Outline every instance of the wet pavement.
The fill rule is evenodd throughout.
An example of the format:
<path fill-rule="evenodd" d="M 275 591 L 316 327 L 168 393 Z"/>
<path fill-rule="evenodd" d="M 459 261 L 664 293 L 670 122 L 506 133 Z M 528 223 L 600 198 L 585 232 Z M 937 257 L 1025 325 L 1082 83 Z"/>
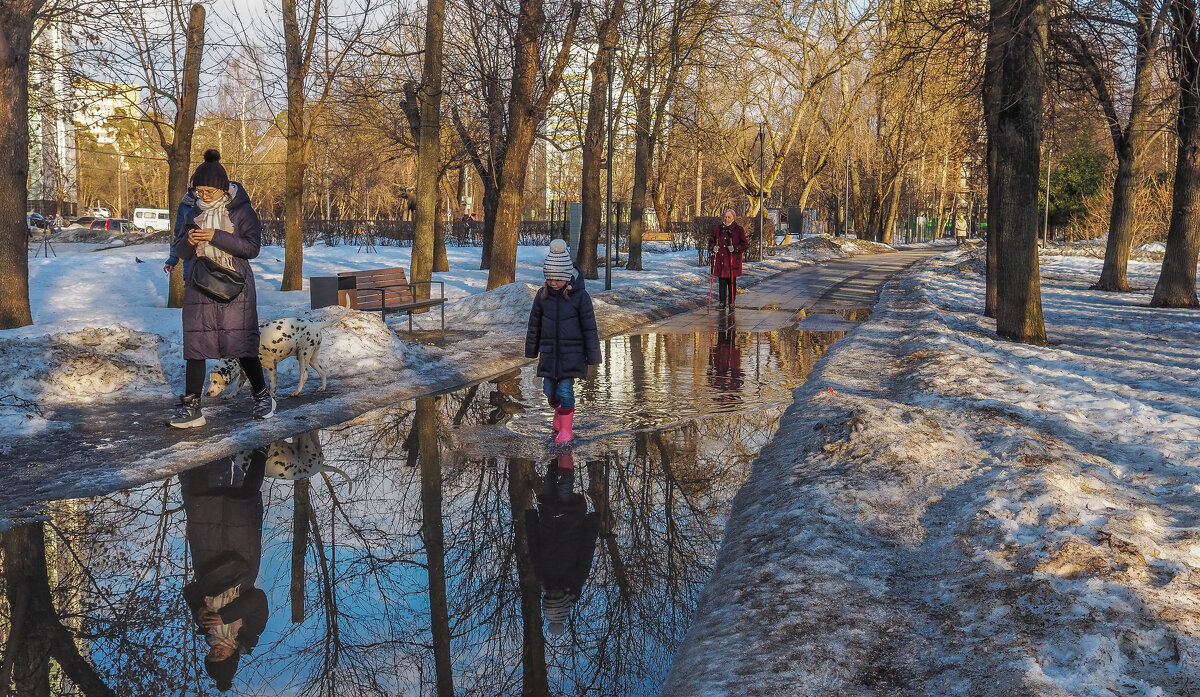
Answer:
<path fill-rule="evenodd" d="M 760 449 L 771 440 L 794 389 L 828 348 L 866 315 L 883 272 L 866 272 L 773 289 L 769 280 L 740 296 L 736 313 L 688 312 L 602 342 L 603 362 L 589 379 L 577 382 L 576 442 L 561 447 L 552 443 L 551 415 L 532 365 L 446 394 L 412 400 L 201 466 L 164 480 L 101 496 L 41 504 L 42 520 L 3 531 L 1 623 L 9 637 L 5 659 L 20 694 L 71 694 L 68 683 L 90 686 L 87 694 L 210 695 L 229 683 L 237 694 L 450 695 L 657 695 L 715 560 L 729 506 Z"/>

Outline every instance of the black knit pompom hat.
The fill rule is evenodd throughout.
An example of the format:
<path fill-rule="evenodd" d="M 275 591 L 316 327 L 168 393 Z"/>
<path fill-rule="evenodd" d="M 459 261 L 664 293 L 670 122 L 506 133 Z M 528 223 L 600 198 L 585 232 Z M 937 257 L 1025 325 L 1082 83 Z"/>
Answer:
<path fill-rule="evenodd" d="M 204 154 L 204 162 L 198 166 L 192 177 L 192 187 L 208 186 L 224 191 L 228 189 L 229 181 L 226 171 L 219 162 L 220 152 L 214 149 L 207 149 Z"/>

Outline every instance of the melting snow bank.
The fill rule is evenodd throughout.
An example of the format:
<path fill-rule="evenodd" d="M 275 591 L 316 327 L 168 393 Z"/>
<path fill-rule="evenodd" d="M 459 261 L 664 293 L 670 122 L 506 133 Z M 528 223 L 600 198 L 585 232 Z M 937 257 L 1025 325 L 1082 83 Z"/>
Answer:
<path fill-rule="evenodd" d="M 1043 258 L 1044 310 L 1053 346 L 1033 347 L 998 341 L 991 321 L 980 315 L 984 284 L 978 252 L 943 254 L 886 286 L 871 321 L 835 345 L 810 376 L 735 501 L 718 563 L 663 692 L 670 697 L 698 695 L 1194 695 L 1200 682 L 1200 473 L 1200 312 L 1148 308 L 1149 293 L 1109 294 L 1087 290 L 1099 271 L 1099 260 L 1058 257 Z M 1152 287 L 1158 265 L 1134 262 L 1129 269 L 1140 287 Z"/>

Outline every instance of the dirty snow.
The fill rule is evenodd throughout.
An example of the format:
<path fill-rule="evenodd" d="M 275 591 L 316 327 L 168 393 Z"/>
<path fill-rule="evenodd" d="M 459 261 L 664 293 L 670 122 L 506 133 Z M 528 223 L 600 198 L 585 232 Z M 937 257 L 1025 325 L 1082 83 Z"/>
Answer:
<path fill-rule="evenodd" d="M 0 370 L 0 411 L 0 429 L 8 436 L 28 436 L 47 428 L 67 428 L 74 417 L 53 407 L 107 400 L 162 398 L 166 409 L 183 387 L 182 331 L 178 309 L 166 308 L 167 276 L 161 271 L 166 245 L 130 245 L 114 249 L 95 243 L 56 243 L 57 258 L 30 258 L 30 293 L 35 325 L 0 332 L 0 350 L 7 364 Z M 446 326 L 454 338 L 441 347 L 407 342 L 407 317 L 391 314 L 386 327 L 377 315 L 331 308 L 310 313 L 306 278 L 351 269 L 409 266 L 411 249 L 379 246 L 376 253 L 359 253 L 356 247 L 318 245 L 305 249 L 306 289 L 281 293 L 283 249 L 265 246 L 254 264 L 261 322 L 284 317 L 343 318 L 324 332 L 321 361 L 330 371 L 330 389 L 351 388 L 323 408 L 343 420 L 347 411 L 370 408 L 430 389 L 486 377 L 522 363 L 521 340 L 534 292 L 541 282 L 546 247 L 519 247 L 516 282 L 486 293 L 487 271 L 479 271 L 480 248 L 447 248 L 451 271 L 434 275 L 446 284 Z M 613 291 L 603 292 L 603 278 L 587 281 L 602 333 L 607 335 L 704 302 L 709 280 L 707 267 L 697 267 L 697 252 L 652 247 L 645 256 L 643 272 L 613 268 Z M 748 264 L 743 286 L 794 266 L 891 248 L 828 238 L 813 238 L 779 249 L 763 263 Z M 280 393 L 299 378 L 295 360 L 280 364 Z M 440 313 L 436 310 L 416 317 L 416 329 L 433 330 L 440 326 Z"/>
<path fill-rule="evenodd" d="M 979 252 L 948 252 L 886 287 L 871 321 L 834 347 L 803 387 L 737 498 L 715 572 L 664 691 L 664 695 L 1183 695 L 1200 693 L 1200 505 L 1200 344 L 1200 312 L 1148 308 L 1149 292 L 1110 294 L 1087 290 L 1099 273 L 1100 261 L 1082 257 L 1043 257 L 1044 309 L 1052 346 L 1036 347 L 1000 341 L 980 311 L 984 283 Z M 1132 285 L 1152 288 L 1158 264 L 1132 262 Z"/>

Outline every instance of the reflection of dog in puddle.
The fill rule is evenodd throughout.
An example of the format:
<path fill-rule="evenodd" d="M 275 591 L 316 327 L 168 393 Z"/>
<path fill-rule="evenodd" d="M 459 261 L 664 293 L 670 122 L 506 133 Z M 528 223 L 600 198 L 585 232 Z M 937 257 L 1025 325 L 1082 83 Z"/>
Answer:
<path fill-rule="evenodd" d="M 349 474 L 342 470 L 326 463 L 319 438 L 319 430 L 296 435 L 289 439 L 277 441 L 267 447 L 267 455 L 264 476 L 284 480 L 293 480 L 307 479 L 319 474 L 330 472 L 336 473 L 347 481 L 348 491 L 352 491 L 353 483 Z M 236 463 L 244 469 L 249 465 L 249 458 L 242 462 L 243 454 L 238 454 Z"/>
<path fill-rule="evenodd" d="M 322 332 L 327 327 L 338 323 L 342 317 L 325 322 L 293 318 L 286 318 L 260 324 L 259 358 L 268 375 L 272 394 L 276 394 L 277 378 L 277 364 L 294 355 L 299 364 L 299 382 L 293 396 L 300 395 L 307 378 L 307 369 L 311 366 L 321 379 L 320 392 L 326 389 L 327 375 L 319 360 Z M 248 381 L 237 360 L 223 359 L 218 361 L 209 375 L 208 397 L 217 397 L 235 384 L 231 396 L 236 395 Z"/>

